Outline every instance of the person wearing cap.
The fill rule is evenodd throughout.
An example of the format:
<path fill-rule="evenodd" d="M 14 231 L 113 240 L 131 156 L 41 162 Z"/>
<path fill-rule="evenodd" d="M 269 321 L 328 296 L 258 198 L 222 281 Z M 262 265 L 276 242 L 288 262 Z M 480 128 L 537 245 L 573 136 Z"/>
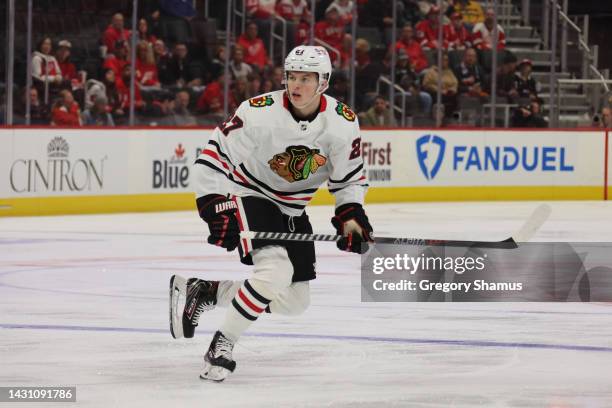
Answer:
<path fill-rule="evenodd" d="M 489 50 L 493 49 L 494 43 L 493 34 L 494 36 L 494 29 L 495 13 L 493 9 L 488 9 L 486 13 L 485 22 L 476 24 L 473 29 L 473 43 L 474 47 L 480 50 Z M 498 31 L 498 37 L 496 42 L 497 50 L 504 50 L 506 45 L 505 33 L 502 27 L 498 23 L 497 27 Z"/>
<path fill-rule="evenodd" d="M 515 89 L 518 97 L 538 97 L 538 85 L 534 78 L 531 75 L 533 62 L 529 59 L 522 59 L 518 66 L 516 74 L 515 72 L 513 89 Z"/>
<path fill-rule="evenodd" d="M 467 48 L 471 47 L 471 34 L 463 22 L 463 17 L 461 13 L 455 12 L 451 14 L 451 24 L 445 24 L 443 28 L 443 34 L 445 45 L 448 50 L 464 50 Z"/>
<path fill-rule="evenodd" d="M 484 22 L 485 16 L 481 5 L 479 2 L 472 0 L 454 0 L 453 5 L 448 9 L 451 9 L 451 13 L 455 12 L 460 13 L 463 17 L 463 21 L 466 25 L 469 31 L 473 28 L 473 26 L 479 23 Z"/>
<path fill-rule="evenodd" d="M 61 40 L 58 44 L 58 48 L 56 53 L 56 57 L 62 73 L 63 80 L 71 84 L 73 90 L 78 89 L 83 87 L 83 83 L 82 78 L 78 75 L 75 64 L 70 60 L 71 50 L 72 44 L 67 40 Z"/>
<path fill-rule="evenodd" d="M 421 46 L 414 38 L 414 30 L 408 22 L 402 29 L 400 38 L 395 45 L 395 50 L 404 49 L 414 67 L 415 70 L 418 74 L 428 67 L 428 62 Z"/>
<path fill-rule="evenodd" d="M 347 25 L 352 22 L 353 15 L 352 15 L 354 4 L 353 0 L 334 0 L 330 6 L 334 6 L 338 10 L 340 19 L 343 24 Z"/>
<path fill-rule="evenodd" d="M 327 44 L 339 51 L 341 50 L 345 31 L 345 25 L 340 17 L 340 10 L 333 2 L 326 10 L 325 15 L 325 19 L 316 23 L 314 27 L 314 31 L 315 37 L 323 41 Z M 333 66 L 341 62 L 336 60 L 338 60 L 338 55 L 334 52 L 330 52 L 330 56 Z"/>
<path fill-rule="evenodd" d="M 423 49 L 425 50 L 438 48 L 438 32 L 439 28 L 440 8 L 434 4 L 429 10 L 427 19 L 419 22 L 415 27 L 418 41 Z M 447 48 L 446 41 L 443 40 L 443 48 Z"/>
<path fill-rule="evenodd" d="M 130 31 L 124 28 L 124 18 L 121 13 L 117 13 L 113 15 L 111 22 L 105 31 L 103 35 L 103 43 L 106 48 L 106 52 L 110 53 L 114 53 L 116 48 L 117 42 L 121 40 L 128 41 L 130 36 Z"/>

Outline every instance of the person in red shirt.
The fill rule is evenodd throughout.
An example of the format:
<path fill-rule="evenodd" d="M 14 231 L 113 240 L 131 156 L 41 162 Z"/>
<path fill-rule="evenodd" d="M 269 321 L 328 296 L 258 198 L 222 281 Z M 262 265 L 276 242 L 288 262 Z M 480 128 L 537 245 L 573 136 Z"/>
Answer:
<path fill-rule="evenodd" d="M 417 38 L 420 44 L 423 49 L 438 49 L 438 34 L 439 26 L 440 8 L 437 6 L 432 6 L 429 11 L 427 19 L 419 22 L 415 27 L 417 34 Z M 445 43 L 442 47 L 446 48 Z"/>
<path fill-rule="evenodd" d="M 493 9 L 487 9 L 484 22 L 476 24 L 473 29 L 473 41 L 474 47 L 480 50 L 491 50 L 493 47 L 493 42 L 495 13 Z M 497 49 L 501 50 L 505 49 L 506 43 L 505 34 L 503 28 L 499 24 L 497 25 L 498 31 Z"/>
<path fill-rule="evenodd" d="M 71 91 L 65 89 L 59 92 L 60 99 L 54 104 L 52 111 L 52 116 L 51 125 L 55 126 L 70 127 L 76 127 L 81 126 L 81 112 L 78 104 L 74 99 Z"/>
<path fill-rule="evenodd" d="M 262 70 L 270 63 L 264 43 L 261 38 L 257 37 L 258 31 L 257 23 L 249 22 L 247 25 L 246 30 L 239 38 L 237 43 L 245 50 L 244 62 L 245 62 Z"/>
<path fill-rule="evenodd" d="M 117 41 L 122 40 L 126 41 L 129 40 L 130 31 L 124 28 L 124 16 L 120 13 L 116 13 L 112 18 L 111 23 L 104 32 L 103 37 L 103 43 L 107 48 L 106 52 L 111 53 L 115 53 L 115 48 Z"/>
<path fill-rule="evenodd" d="M 70 59 L 71 48 L 71 44 L 68 40 L 63 40 L 58 43 L 58 49 L 56 53 L 56 57 L 62 73 L 63 80 L 68 83 L 70 83 L 73 90 L 83 88 L 83 77 L 81 77 L 77 71 L 75 66 Z"/>
<path fill-rule="evenodd" d="M 289 21 L 298 24 L 301 20 L 306 22 L 310 21 L 310 12 L 306 0 L 280 0 L 276 6 L 276 11 L 278 15 L 285 19 Z"/>
<path fill-rule="evenodd" d="M 276 0 L 246 0 L 246 11 L 249 17 L 252 18 L 264 20 L 270 19 L 275 13 L 275 6 Z"/>
<path fill-rule="evenodd" d="M 471 34 L 467 29 L 464 23 L 462 14 L 455 12 L 451 14 L 451 23 L 444 25 L 443 29 L 444 31 L 444 40 L 446 45 L 449 50 L 464 50 L 471 47 L 471 40 L 472 42 Z"/>
<path fill-rule="evenodd" d="M 124 66 L 120 77 L 116 79 L 116 85 L 119 96 L 121 103 L 120 107 L 125 113 L 129 112 L 130 106 L 130 92 L 131 68 L 129 64 Z M 140 91 L 140 87 L 138 83 L 136 83 L 135 90 L 135 103 L 134 101 L 135 108 L 139 110 L 143 108 L 145 105 Z"/>
<path fill-rule="evenodd" d="M 160 88 L 160 82 L 158 78 L 158 72 L 154 56 L 152 44 L 146 41 L 140 41 L 137 46 L 136 73 L 136 79 L 141 86 L 156 88 Z"/>
<path fill-rule="evenodd" d="M 404 49 L 414 67 L 415 71 L 419 73 L 428 67 L 428 61 L 419 43 L 414 38 L 414 30 L 410 24 L 406 24 L 402 30 L 400 40 L 396 42 L 395 50 Z"/>
<path fill-rule="evenodd" d="M 324 20 L 316 23 L 314 27 L 315 37 L 321 40 L 338 51 L 342 49 L 345 27 L 344 23 L 341 21 L 339 12 L 336 6 L 333 4 L 327 8 Z M 337 54 L 333 49 L 330 53 L 331 62 L 335 65 L 339 63 Z"/>
<path fill-rule="evenodd" d="M 196 110 L 200 113 L 206 114 L 209 113 L 219 113 L 214 110 L 219 108 L 215 105 L 217 100 L 220 104 L 221 110 L 223 109 L 224 99 L 223 95 L 224 91 L 224 72 L 222 69 L 218 74 L 217 78 L 206 86 L 204 91 L 199 98 L 196 105 Z M 230 93 L 229 98 L 228 109 L 231 111 L 238 107 L 233 98 L 232 93 Z"/>
<path fill-rule="evenodd" d="M 114 70 L 116 78 L 120 78 L 124 67 L 130 64 L 128 57 L 130 50 L 128 42 L 121 40 L 116 42 L 115 48 L 115 52 L 108 55 L 102 67 L 106 69 L 108 68 Z"/>

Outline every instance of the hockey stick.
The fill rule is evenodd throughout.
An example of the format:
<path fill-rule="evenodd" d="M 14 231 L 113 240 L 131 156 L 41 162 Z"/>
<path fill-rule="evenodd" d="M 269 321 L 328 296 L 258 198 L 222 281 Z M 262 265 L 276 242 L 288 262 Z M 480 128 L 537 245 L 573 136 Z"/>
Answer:
<path fill-rule="evenodd" d="M 513 249 L 518 247 L 518 243 L 526 242 L 530 240 L 534 234 L 548 218 L 551 212 L 551 208 L 546 204 L 542 204 L 536 208 L 518 231 L 510 237 L 501 241 L 476 241 L 448 240 L 413 238 L 377 237 L 373 237 L 374 244 L 389 244 L 423 246 L 439 246 Z M 335 242 L 342 238 L 342 235 L 286 233 L 243 231 L 240 238 L 267 240 L 296 241 L 312 241 Z"/>

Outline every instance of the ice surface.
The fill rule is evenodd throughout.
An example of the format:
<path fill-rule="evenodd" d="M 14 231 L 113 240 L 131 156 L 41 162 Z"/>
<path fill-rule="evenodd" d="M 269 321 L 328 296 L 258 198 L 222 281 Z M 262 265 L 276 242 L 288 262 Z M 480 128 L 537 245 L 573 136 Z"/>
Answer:
<path fill-rule="evenodd" d="M 300 317 L 262 315 L 235 349 L 238 370 L 224 383 L 206 383 L 198 379 L 201 357 L 224 314 L 223 308 L 205 314 L 193 340 L 173 340 L 168 332 L 167 287 L 171 274 L 216 279 L 243 279 L 249 276 L 249 268 L 238 263 L 235 254 L 203 244 L 206 228 L 193 212 L 0 219 L 0 386 L 76 385 L 77 403 L 64 406 L 129 407 L 299 407 L 612 407 L 612 304 L 495 303 L 439 304 L 409 303 L 360 303 L 359 257 L 339 252 L 333 244 L 318 244 L 318 279 L 311 283 L 311 308 Z M 408 236 L 455 239 L 502 239 L 518 228 L 537 203 L 370 204 L 367 208 L 378 236 Z M 612 204 L 604 202 L 552 202 L 553 215 L 534 238 L 540 241 L 610 241 L 612 233 Z M 331 207 L 313 207 L 309 210 L 316 232 L 331 233 Z"/>

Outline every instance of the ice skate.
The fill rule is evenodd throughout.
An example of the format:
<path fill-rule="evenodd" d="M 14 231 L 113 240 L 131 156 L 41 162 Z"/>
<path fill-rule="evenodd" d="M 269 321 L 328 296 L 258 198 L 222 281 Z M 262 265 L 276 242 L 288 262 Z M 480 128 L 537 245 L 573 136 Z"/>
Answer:
<path fill-rule="evenodd" d="M 232 352 L 234 344 L 231 340 L 226 337 L 219 330 L 215 334 L 208 350 L 204 357 L 204 365 L 200 375 L 200 378 L 204 380 L 210 380 L 219 382 L 224 380 L 228 376 L 235 370 L 236 364 L 232 357 Z"/>
<path fill-rule="evenodd" d="M 195 329 L 198 324 L 201 314 L 205 311 L 214 309 L 217 302 L 218 281 L 210 281 L 193 278 L 186 280 L 178 275 L 173 275 L 170 280 L 170 330 L 172 335 L 175 339 L 184 338 L 193 338 Z M 181 299 L 185 300 L 184 305 Z"/>

